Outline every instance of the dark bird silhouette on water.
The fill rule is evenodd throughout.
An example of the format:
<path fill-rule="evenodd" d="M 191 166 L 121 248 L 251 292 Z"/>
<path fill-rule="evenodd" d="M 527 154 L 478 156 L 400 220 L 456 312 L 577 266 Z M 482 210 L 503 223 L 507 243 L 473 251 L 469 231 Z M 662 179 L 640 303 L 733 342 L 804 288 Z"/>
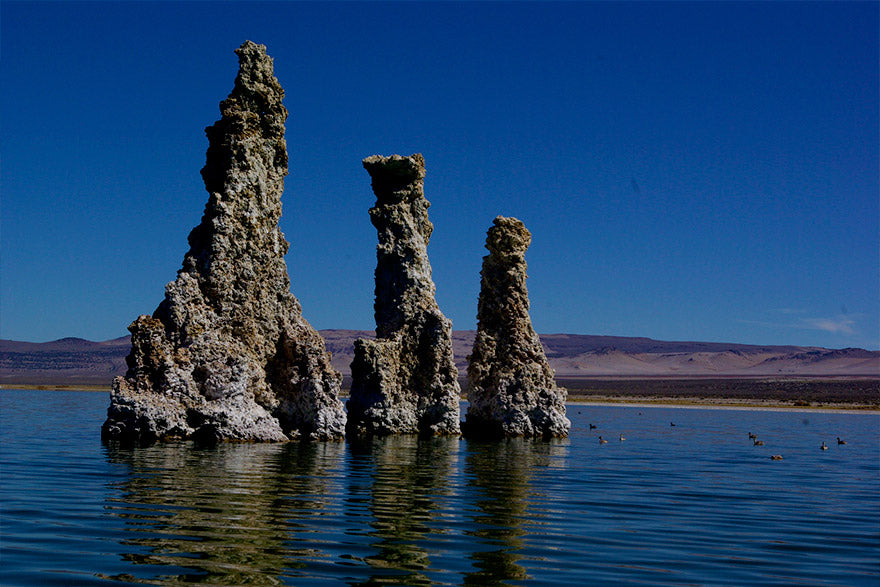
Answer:
<path fill-rule="evenodd" d="M 846 441 L 840 439 L 842 438 L 838 437 L 837 438 L 837 444 L 840 445 L 845 445 L 847 444 Z"/>

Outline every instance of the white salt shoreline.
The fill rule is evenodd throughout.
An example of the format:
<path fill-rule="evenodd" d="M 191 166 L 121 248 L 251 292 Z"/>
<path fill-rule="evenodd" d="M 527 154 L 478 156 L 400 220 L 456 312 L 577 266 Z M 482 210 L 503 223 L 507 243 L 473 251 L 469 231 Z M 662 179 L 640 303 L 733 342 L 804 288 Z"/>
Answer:
<path fill-rule="evenodd" d="M 630 408 L 661 408 L 694 409 L 730 410 L 749 411 L 775 411 L 813 413 L 851 413 L 875 415 L 880 415 L 880 409 L 853 407 L 846 404 L 823 405 L 814 407 L 773 404 L 764 406 L 746 402 L 761 401 L 759 400 L 743 400 L 743 405 L 738 405 L 722 400 L 715 400 L 706 403 L 690 402 L 686 403 L 669 399 L 659 399 L 655 401 L 635 401 L 610 399 L 605 401 L 588 400 L 584 401 L 568 401 L 566 406 L 591 406 L 606 407 L 610 406 Z"/>

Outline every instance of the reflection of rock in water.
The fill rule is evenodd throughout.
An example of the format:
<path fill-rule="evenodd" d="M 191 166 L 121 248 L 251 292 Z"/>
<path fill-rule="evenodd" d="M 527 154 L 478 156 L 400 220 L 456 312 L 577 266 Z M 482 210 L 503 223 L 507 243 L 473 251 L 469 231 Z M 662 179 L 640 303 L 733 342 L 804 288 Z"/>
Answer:
<path fill-rule="evenodd" d="M 510 580 L 524 580 L 529 578 L 525 569 L 517 562 L 522 558 L 519 552 L 523 547 L 524 521 L 535 523 L 541 516 L 539 512 L 528 509 L 537 497 L 529 485 L 535 466 L 548 466 L 557 455 L 567 450 L 564 441 L 538 442 L 519 438 L 514 438 L 492 443 L 469 442 L 465 468 L 470 486 L 482 493 L 476 502 L 477 513 L 471 519 L 473 529 L 465 533 L 476 539 L 471 559 L 478 570 L 465 575 L 465 585 L 491 585 L 504 584 Z"/>
<path fill-rule="evenodd" d="M 349 497 L 356 500 L 361 496 L 368 501 L 372 519 L 362 521 L 373 529 L 369 535 L 375 539 L 371 546 L 376 552 L 363 558 L 372 569 L 371 578 L 362 584 L 400 584 L 411 585 L 434 584 L 425 573 L 431 566 L 429 555 L 419 544 L 427 535 L 438 532 L 430 524 L 439 515 L 437 498 L 450 491 L 448 477 L 459 449 L 459 440 L 447 438 L 427 438 L 420 440 L 413 436 L 392 436 L 375 438 L 351 443 L 352 467 L 371 470 L 364 475 L 352 475 Z"/>
<path fill-rule="evenodd" d="M 296 560 L 314 559 L 317 553 L 307 548 L 299 548 L 296 532 L 301 525 L 297 520 L 319 515 L 320 511 L 330 508 L 341 492 L 327 472 L 338 465 L 345 449 L 341 443 L 225 444 L 209 449 L 197 449 L 185 443 L 171 443 L 133 450 L 108 447 L 109 459 L 130 468 L 130 476 L 119 486 L 122 495 L 108 505 L 108 514 L 125 520 L 130 537 L 123 542 L 124 558 L 136 565 L 138 579 L 161 584 L 187 582 L 231 585 L 254 584 L 280 584 L 283 571 L 306 564 Z M 132 580 L 127 575 L 114 579 Z"/>
<path fill-rule="evenodd" d="M 499 584 L 527 578 L 522 552 L 529 544 L 530 525 L 546 523 L 541 505 L 553 499 L 534 488 L 543 486 L 542 468 L 558 463 L 566 441 L 537 442 L 515 438 L 497 443 L 465 442 L 449 437 L 420 438 L 410 435 L 398 435 L 340 443 L 226 444 L 200 449 L 187 442 L 163 443 L 140 449 L 122 449 L 113 444 L 105 446 L 110 461 L 123 471 L 111 487 L 117 496 L 106 501 L 106 527 L 124 527 L 118 548 L 127 564 L 110 579 L 166 584 L 193 582 L 212 584 L 299 584 L 299 580 L 343 579 L 346 584 L 421 585 L 437 583 Z M 456 463 L 462 449 L 466 449 L 464 465 Z"/>

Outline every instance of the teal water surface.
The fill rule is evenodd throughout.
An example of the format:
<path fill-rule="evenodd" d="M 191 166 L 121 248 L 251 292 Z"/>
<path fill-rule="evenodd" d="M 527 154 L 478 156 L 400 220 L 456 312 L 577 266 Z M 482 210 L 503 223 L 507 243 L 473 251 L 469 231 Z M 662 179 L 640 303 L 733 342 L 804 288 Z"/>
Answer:
<path fill-rule="evenodd" d="M 355 443 L 224 444 L 207 449 L 180 442 L 130 450 L 100 443 L 100 429 L 109 400 L 104 393 L 0 390 L 0 586 L 83 585 L 128 582 L 151 584 L 272 585 L 359 584 L 538 585 L 880 585 L 880 418 L 877 414 L 568 405 L 573 432 L 567 441 L 479 443 L 456 439 L 387 438 Z M 754 446 L 747 433 L 755 432 L 766 445 Z"/>

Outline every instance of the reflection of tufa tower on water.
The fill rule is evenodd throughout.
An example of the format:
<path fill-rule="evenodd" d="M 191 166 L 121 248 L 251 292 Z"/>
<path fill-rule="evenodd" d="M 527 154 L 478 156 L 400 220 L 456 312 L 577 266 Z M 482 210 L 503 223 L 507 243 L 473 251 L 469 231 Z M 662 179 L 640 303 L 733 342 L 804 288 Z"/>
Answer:
<path fill-rule="evenodd" d="M 141 316 L 129 327 L 133 341 L 126 375 L 115 379 L 107 418 L 102 431 L 105 438 L 146 441 L 162 438 L 189 438 L 280 441 L 298 437 L 321 439 L 342 438 L 346 417 L 338 397 L 342 376 L 332 368 L 322 338 L 302 316 L 300 304 L 291 292 L 284 256 L 289 246 L 278 227 L 284 178 L 288 172 L 288 157 L 284 136 L 287 111 L 282 103 L 283 91 L 273 73 L 273 64 L 264 47 L 247 41 L 236 51 L 241 65 L 230 96 L 220 104 L 222 118 L 206 130 L 209 141 L 206 164 L 201 173 L 210 196 L 201 223 L 189 234 L 190 249 L 176 280 L 166 286 L 165 298 L 152 316 Z"/>
<path fill-rule="evenodd" d="M 434 296 L 435 290 L 426 248 L 433 229 L 427 213 L 430 203 L 424 198 L 423 185 L 425 168 L 422 154 L 406 157 L 394 155 L 389 157 L 371 156 L 362 162 L 371 176 L 376 203 L 370 211 L 371 220 L 378 232 L 375 296 L 376 340 L 357 339 L 354 349 L 351 397 L 347 405 L 349 431 L 360 434 L 424 433 L 434 435 L 458 434 L 460 390 L 452 352 L 451 323 L 440 311 Z"/>
<path fill-rule="evenodd" d="M 532 236 L 520 220 L 498 216 L 488 231 L 486 245 L 490 255 L 484 256 L 478 307 L 478 327 L 472 353 L 468 359 L 469 403 L 465 432 L 469 436 L 509 437 L 516 436 L 545 437 L 566 437 L 571 423 L 565 416 L 566 389 L 556 387 L 553 371 L 550 367 L 539 339 L 530 322 L 525 255 Z"/>

